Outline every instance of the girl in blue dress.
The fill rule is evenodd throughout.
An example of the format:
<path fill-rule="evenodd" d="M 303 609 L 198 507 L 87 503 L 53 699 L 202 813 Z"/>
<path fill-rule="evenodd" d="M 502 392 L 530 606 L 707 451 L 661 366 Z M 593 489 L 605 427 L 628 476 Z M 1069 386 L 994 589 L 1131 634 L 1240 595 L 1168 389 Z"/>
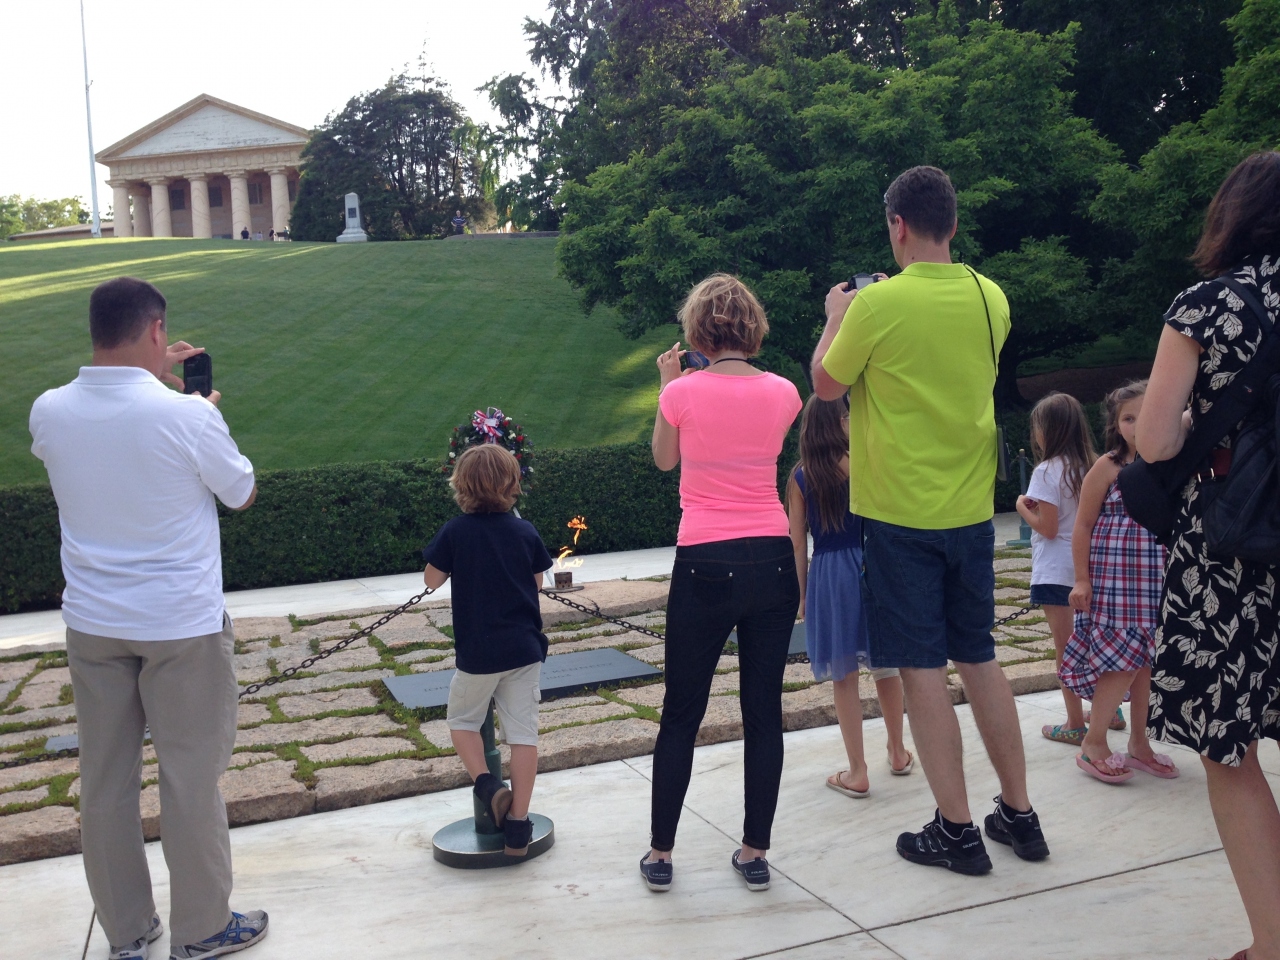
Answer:
<path fill-rule="evenodd" d="M 849 511 L 848 407 L 846 400 L 822 401 L 815 394 L 806 402 L 801 423 L 800 459 L 792 473 L 787 492 L 787 505 L 801 591 L 801 617 L 805 620 L 807 652 L 816 681 L 832 680 L 836 711 L 850 767 L 827 778 L 828 787 L 857 800 L 869 796 L 869 772 L 864 755 L 862 731 L 863 710 L 859 693 L 859 669 L 871 669 L 888 735 L 888 760 L 892 775 L 909 775 L 915 760 L 903 743 L 903 687 L 897 669 L 873 669 L 868 656 L 867 625 L 861 601 L 862 551 L 862 520 Z M 813 556 L 809 559 L 808 536 L 813 533 Z"/>

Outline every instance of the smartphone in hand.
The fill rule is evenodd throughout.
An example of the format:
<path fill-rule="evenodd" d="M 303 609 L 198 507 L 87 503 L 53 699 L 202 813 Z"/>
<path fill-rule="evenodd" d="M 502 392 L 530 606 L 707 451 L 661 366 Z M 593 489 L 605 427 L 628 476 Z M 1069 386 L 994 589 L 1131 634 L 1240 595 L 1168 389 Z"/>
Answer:
<path fill-rule="evenodd" d="M 861 290 L 873 283 L 878 282 L 880 278 L 875 275 L 863 273 L 857 273 L 851 277 L 846 286 L 846 291 L 855 290 Z"/>
<path fill-rule="evenodd" d="M 184 362 L 183 378 L 185 394 L 194 394 L 198 393 L 205 397 L 210 396 L 213 391 L 212 361 L 209 353 L 201 353 L 187 358 Z"/>
<path fill-rule="evenodd" d="M 706 369 L 710 364 L 709 360 L 705 355 L 698 351 L 694 350 L 688 350 L 685 355 L 685 360 L 688 369 Z"/>

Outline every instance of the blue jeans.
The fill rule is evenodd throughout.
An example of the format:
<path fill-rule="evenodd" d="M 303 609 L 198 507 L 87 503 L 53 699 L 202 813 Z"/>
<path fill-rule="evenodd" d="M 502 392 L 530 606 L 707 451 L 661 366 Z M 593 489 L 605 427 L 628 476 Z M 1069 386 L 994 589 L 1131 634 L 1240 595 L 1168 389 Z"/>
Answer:
<path fill-rule="evenodd" d="M 880 667 L 932 669 L 946 666 L 948 660 L 963 663 L 982 663 L 994 659 L 994 643 L 991 633 L 994 622 L 994 527 L 992 521 L 946 530 L 921 530 L 864 518 L 864 556 L 863 599 L 867 614 L 871 662 Z"/>

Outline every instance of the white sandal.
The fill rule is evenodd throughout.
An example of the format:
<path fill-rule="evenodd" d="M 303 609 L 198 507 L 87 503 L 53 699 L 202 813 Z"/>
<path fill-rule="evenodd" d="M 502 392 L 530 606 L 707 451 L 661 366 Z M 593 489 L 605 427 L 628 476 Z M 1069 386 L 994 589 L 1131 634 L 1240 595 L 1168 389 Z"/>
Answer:
<path fill-rule="evenodd" d="M 851 771 L 843 770 L 826 779 L 826 785 L 831 789 L 848 797 L 855 799 L 866 799 L 869 795 L 871 790 L 863 791 L 858 791 L 842 786 L 842 780 L 843 774 Z"/>
<path fill-rule="evenodd" d="M 909 756 L 908 762 L 901 768 L 894 768 L 891 761 L 889 762 L 891 774 L 895 776 L 906 776 L 911 774 L 913 770 L 915 761 L 914 755 L 911 751 L 907 751 Z"/>

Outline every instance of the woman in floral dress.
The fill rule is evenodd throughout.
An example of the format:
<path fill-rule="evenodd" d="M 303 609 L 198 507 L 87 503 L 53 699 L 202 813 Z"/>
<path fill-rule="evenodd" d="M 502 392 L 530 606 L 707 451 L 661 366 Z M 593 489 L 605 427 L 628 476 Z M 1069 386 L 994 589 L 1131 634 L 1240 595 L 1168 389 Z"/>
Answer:
<path fill-rule="evenodd" d="M 1201 753 L 1216 824 L 1252 929 L 1254 944 L 1232 960 L 1280 960 L 1280 811 L 1258 760 L 1259 740 L 1280 738 L 1280 598 L 1276 597 L 1278 566 L 1209 554 L 1203 530 L 1202 484 L 1214 481 L 1195 476 L 1186 485 L 1169 555 L 1153 673 L 1148 727 L 1151 739 L 1182 744 Z M 1175 299 L 1167 314 L 1136 437 L 1139 454 L 1149 462 L 1170 459 L 1181 447 L 1189 426 L 1209 411 L 1258 349 L 1263 329 L 1255 314 L 1226 285 L 1208 280 L 1188 288 Z M 1208 210 L 1204 231 L 1193 259 L 1206 277 L 1227 275 L 1256 292 L 1276 323 L 1280 304 L 1280 151 L 1247 157 L 1224 181 Z M 1234 429 L 1219 445 L 1229 449 L 1239 430 Z"/>

